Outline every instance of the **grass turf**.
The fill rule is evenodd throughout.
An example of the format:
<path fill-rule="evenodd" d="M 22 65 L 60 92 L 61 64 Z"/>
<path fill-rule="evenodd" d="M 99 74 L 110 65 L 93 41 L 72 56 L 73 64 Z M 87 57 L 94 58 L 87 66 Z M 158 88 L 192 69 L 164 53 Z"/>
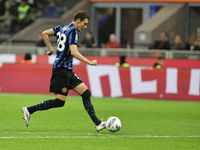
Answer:
<path fill-rule="evenodd" d="M 104 116 L 104 120 L 111 116 L 115 116 L 119 117 L 122 123 L 122 127 L 120 131 L 115 133 L 108 132 L 106 129 L 99 132 L 96 132 L 93 124 L 84 108 L 80 97 L 73 96 L 68 96 L 65 106 L 62 108 L 53 109 L 41 112 L 37 112 L 32 115 L 29 124 L 29 128 L 25 127 L 24 123 L 22 119 L 21 107 L 33 105 L 41 102 L 45 100 L 55 98 L 51 95 L 16 94 L 12 94 L 0 93 L 0 150 L 19 150 L 23 149 L 52 150 L 66 149 L 71 150 L 88 150 L 92 149 L 99 150 L 105 149 L 126 150 L 185 150 L 200 150 L 200 102 L 166 101 L 147 100 L 124 98 L 92 98 L 92 102 L 96 111 L 96 115 L 100 118 Z"/>

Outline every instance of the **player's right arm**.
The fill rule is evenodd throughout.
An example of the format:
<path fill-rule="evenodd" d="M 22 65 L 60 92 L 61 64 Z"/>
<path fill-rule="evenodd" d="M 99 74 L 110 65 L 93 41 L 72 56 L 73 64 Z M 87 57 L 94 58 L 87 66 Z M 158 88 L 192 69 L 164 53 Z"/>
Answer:
<path fill-rule="evenodd" d="M 96 67 L 97 63 L 97 60 L 94 60 L 90 61 L 81 54 L 79 52 L 77 48 L 77 45 L 72 45 L 70 46 L 71 54 L 72 55 L 77 59 L 81 61 L 90 65 L 95 65 Z"/>
<path fill-rule="evenodd" d="M 54 32 L 53 29 L 50 29 L 43 31 L 42 34 L 44 41 L 48 49 L 48 50 L 47 54 L 50 55 L 54 52 L 54 51 L 51 44 L 50 40 L 50 36 L 54 36 Z"/>

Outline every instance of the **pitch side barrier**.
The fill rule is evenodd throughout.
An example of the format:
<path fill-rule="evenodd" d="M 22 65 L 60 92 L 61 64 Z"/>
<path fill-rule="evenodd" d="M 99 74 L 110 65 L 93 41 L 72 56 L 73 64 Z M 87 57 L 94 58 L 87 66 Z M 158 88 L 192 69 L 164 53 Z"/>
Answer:
<path fill-rule="evenodd" d="M 123 55 L 128 56 L 126 57 L 143 58 L 155 58 L 153 57 L 163 56 L 168 59 L 200 59 L 200 51 L 179 50 L 156 50 L 150 49 L 152 50 L 146 49 L 124 48 L 116 49 L 94 48 L 78 48 L 81 54 L 88 56 L 98 56 L 107 57 L 111 56 L 112 57 L 117 57 Z M 46 47 L 25 46 L 12 46 L 12 44 L 9 44 L 5 46 L 4 45 L 0 46 L 0 54 L 22 54 L 29 53 L 37 55 L 46 55 L 47 49 Z M 53 47 L 55 51 L 58 48 L 54 47 Z"/>

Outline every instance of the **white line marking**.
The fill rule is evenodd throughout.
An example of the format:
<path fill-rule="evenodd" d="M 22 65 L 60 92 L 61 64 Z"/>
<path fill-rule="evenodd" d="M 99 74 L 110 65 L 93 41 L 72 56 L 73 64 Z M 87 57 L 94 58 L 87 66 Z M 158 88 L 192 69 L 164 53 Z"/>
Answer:
<path fill-rule="evenodd" d="M 117 134 L 87 134 L 69 133 L 55 133 L 31 132 L 3 132 L 1 133 L 10 134 L 17 134 L 21 136 L 1 136 L 0 139 L 23 139 L 34 138 L 38 139 L 43 138 L 196 138 L 200 137 L 200 135 L 179 135 L 175 136 L 171 135 L 165 135 L 161 136 L 157 135 L 150 136 L 152 135 L 122 135 L 115 133 Z M 36 136 L 39 135 L 41 136 Z M 22 135 L 23 133 L 23 137 Z M 29 136 L 26 136 L 27 135 Z"/>
<path fill-rule="evenodd" d="M 193 138 L 200 137 L 200 136 L 33 136 L 23 137 L 11 136 L 8 136 L 4 137 L 0 137 L 0 139 L 39 139 L 44 138 L 48 139 L 46 138 L 53 139 L 58 139 L 67 138 L 65 139 L 70 138 L 78 139 L 85 138 Z"/>
<path fill-rule="evenodd" d="M 92 135 L 94 136 L 95 135 L 105 135 L 107 134 L 102 134 L 96 133 L 98 134 L 93 134 L 87 133 L 89 134 L 74 133 L 60 133 L 48 132 L 50 133 L 44 132 L 1 132 L 4 133 L 8 134 L 6 133 L 11 134 L 30 134 L 28 135 L 37 134 L 42 134 L 47 135 L 45 134 L 56 135 L 79 135 L 80 136 L 85 135 L 83 136 L 88 135 L 88 136 Z M 108 135 L 110 135 L 109 133 Z"/>

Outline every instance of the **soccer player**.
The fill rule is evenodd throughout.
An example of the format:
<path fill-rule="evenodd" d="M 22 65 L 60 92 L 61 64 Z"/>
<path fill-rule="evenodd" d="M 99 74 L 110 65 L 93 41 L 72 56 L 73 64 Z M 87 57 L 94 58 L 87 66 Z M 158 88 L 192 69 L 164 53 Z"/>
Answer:
<path fill-rule="evenodd" d="M 51 80 L 50 87 L 50 92 L 53 92 L 55 95 L 55 99 L 47 100 L 39 104 L 29 107 L 23 107 L 22 110 L 24 116 L 24 120 L 27 127 L 28 127 L 29 120 L 31 116 L 34 112 L 43 110 L 47 110 L 51 108 L 63 107 L 65 103 L 68 92 L 71 88 L 82 97 L 83 104 L 87 112 L 94 123 L 95 127 L 98 132 L 103 129 L 105 129 L 105 122 L 99 120 L 95 114 L 95 111 L 90 99 L 91 94 L 87 86 L 83 82 L 73 71 L 73 59 L 74 57 L 87 64 L 92 65 L 97 65 L 97 60 L 93 60 L 91 61 L 86 58 L 81 54 L 79 52 L 77 48 L 78 38 L 78 32 L 80 32 L 87 27 L 88 23 L 90 19 L 86 12 L 82 11 L 79 11 L 74 15 L 72 23 L 68 25 L 60 25 L 56 27 L 46 30 L 42 32 L 43 38 L 48 49 L 47 55 L 51 55 L 54 51 L 50 41 L 50 36 L 57 36 L 57 47 L 56 58 L 53 67 Z"/>

